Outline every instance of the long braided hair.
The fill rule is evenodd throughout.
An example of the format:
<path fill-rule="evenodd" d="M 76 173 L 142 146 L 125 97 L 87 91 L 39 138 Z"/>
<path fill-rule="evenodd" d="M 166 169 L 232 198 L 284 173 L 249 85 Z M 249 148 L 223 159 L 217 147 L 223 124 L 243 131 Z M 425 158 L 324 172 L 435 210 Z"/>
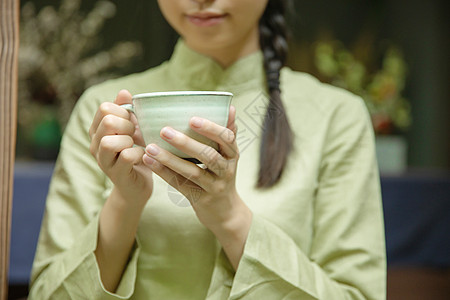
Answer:
<path fill-rule="evenodd" d="M 260 36 L 260 44 L 264 58 L 264 65 L 270 100 L 264 120 L 262 139 L 260 147 L 260 166 L 257 184 L 257 188 L 267 188 L 276 184 L 280 179 L 287 162 L 287 158 L 293 147 L 293 134 L 284 108 L 281 100 L 280 79 L 280 70 L 285 64 L 288 52 L 286 20 L 284 16 L 287 4 L 285 0 L 269 0 L 263 15 L 260 20 L 259 24 Z"/>

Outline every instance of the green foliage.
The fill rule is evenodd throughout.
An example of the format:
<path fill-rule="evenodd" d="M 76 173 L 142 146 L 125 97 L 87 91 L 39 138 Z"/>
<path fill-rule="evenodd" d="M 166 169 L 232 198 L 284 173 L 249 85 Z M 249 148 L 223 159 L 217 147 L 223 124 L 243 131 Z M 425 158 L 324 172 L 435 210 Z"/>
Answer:
<path fill-rule="evenodd" d="M 80 11 L 81 0 L 62 0 L 59 7 L 47 6 L 37 11 L 32 1 L 27 2 L 22 6 L 21 14 L 19 60 L 19 85 L 18 126 L 22 135 L 17 138 L 33 139 L 30 136 L 46 136 L 41 134 L 36 135 L 35 130 L 50 120 L 56 120 L 60 128 L 64 128 L 75 104 L 81 94 L 87 87 L 113 77 L 121 76 L 120 71 L 134 59 L 141 55 L 141 46 L 139 42 L 122 41 L 117 43 L 109 49 L 102 49 L 101 33 L 106 21 L 115 16 L 116 6 L 111 1 L 101 0 L 96 2 L 90 11 Z M 55 134 L 55 126 L 52 126 L 53 134 Z"/>
<path fill-rule="evenodd" d="M 407 68 L 401 50 L 391 45 L 383 54 L 381 67 L 377 68 L 367 59 L 357 59 L 355 53 L 353 53 L 337 40 L 317 42 L 315 48 L 315 64 L 320 76 L 332 84 L 346 89 L 362 97 L 366 104 L 371 115 L 376 134 L 391 134 L 394 128 L 404 131 L 409 128 L 411 121 L 411 115 L 409 102 L 402 95 L 405 83 Z M 374 53 L 373 49 L 368 52 Z"/>

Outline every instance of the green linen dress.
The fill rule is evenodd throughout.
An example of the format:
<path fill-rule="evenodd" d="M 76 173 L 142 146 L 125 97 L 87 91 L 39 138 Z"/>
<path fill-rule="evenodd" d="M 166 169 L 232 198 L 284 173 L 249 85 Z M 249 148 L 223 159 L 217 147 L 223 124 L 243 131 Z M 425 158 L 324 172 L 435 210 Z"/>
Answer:
<path fill-rule="evenodd" d="M 284 68 L 281 73 L 282 98 L 295 136 L 295 147 L 281 180 L 276 186 L 261 191 L 255 188 L 258 168 L 261 125 L 267 103 L 267 92 L 261 51 L 243 58 L 224 70 L 214 61 L 190 49 L 180 40 L 170 60 L 155 68 L 98 85 L 87 90 L 78 102 L 65 132 L 51 184 L 32 272 L 30 299 L 218 299 L 386 299 L 386 264 L 384 234 L 379 178 L 375 156 L 373 132 L 369 116 L 362 100 L 346 91 L 321 83 L 310 75 Z M 253 212 L 254 216 L 242 258 L 235 273 L 214 235 L 201 224 L 186 200 L 159 177 L 154 174 L 154 190 L 141 217 L 135 244 L 117 291 L 110 294 L 102 285 L 94 253 L 96 247 L 99 213 L 112 188 L 112 184 L 100 169 L 89 151 L 89 128 L 100 103 L 113 100 L 120 89 L 127 89 L 133 94 L 156 91 L 205 90 L 229 91 L 235 95 L 232 104 L 237 108 L 238 143 L 240 154 L 236 182 L 239 194 Z"/>

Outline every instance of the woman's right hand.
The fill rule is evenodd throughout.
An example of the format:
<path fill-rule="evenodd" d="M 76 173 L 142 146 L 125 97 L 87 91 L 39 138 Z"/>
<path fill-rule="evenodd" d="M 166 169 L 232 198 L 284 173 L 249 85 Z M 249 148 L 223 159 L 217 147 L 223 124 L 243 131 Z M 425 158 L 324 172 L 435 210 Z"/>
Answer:
<path fill-rule="evenodd" d="M 152 173 L 150 169 L 144 165 L 142 159 L 145 152 L 143 148 L 139 147 L 133 147 L 133 145 L 145 146 L 141 133 L 137 124 L 136 116 L 119 106 L 128 103 L 132 103 L 132 96 L 127 90 L 121 90 L 113 103 L 107 102 L 101 104 L 95 116 L 89 132 L 91 139 L 90 151 L 97 161 L 99 166 L 114 184 L 116 192 L 120 194 L 122 199 L 125 200 L 127 205 L 136 204 L 140 207 L 143 207 L 151 195 L 153 187 Z"/>
<path fill-rule="evenodd" d="M 128 261 L 134 242 L 141 214 L 152 192 L 153 186 L 152 173 L 150 169 L 143 164 L 144 149 L 133 145 L 144 146 L 143 139 L 138 127 L 136 117 L 120 106 L 122 104 L 132 103 L 132 96 L 127 90 L 121 90 L 113 103 L 107 102 L 101 104 L 95 116 L 89 132 L 91 139 L 90 151 L 97 161 L 100 167 L 113 183 L 114 187 L 103 207 L 100 214 L 97 247 L 95 252 L 103 285 L 108 291 L 112 292 L 116 290 Z"/>

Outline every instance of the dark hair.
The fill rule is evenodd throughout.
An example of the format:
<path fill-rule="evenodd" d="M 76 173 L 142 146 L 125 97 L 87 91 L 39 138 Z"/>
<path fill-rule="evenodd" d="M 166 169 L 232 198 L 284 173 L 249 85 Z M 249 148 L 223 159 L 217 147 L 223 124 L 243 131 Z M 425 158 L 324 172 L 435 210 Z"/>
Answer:
<path fill-rule="evenodd" d="M 287 29 L 284 15 L 287 3 L 283 0 L 269 0 L 263 15 L 260 20 L 259 24 L 260 36 L 260 44 L 264 59 L 264 65 L 270 101 L 269 102 L 264 120 L 261 144 L 260 147 L 260 166 L 257 184 L 257 188 L 267 188 L 276 184 L 280 179 L 287 162 L 289 154 L 293 148 L 293 134 L 283 105 L 281 100 L 280 79 L 280 70 L 285 64 L 288 52 L 287 35 Z"/>

